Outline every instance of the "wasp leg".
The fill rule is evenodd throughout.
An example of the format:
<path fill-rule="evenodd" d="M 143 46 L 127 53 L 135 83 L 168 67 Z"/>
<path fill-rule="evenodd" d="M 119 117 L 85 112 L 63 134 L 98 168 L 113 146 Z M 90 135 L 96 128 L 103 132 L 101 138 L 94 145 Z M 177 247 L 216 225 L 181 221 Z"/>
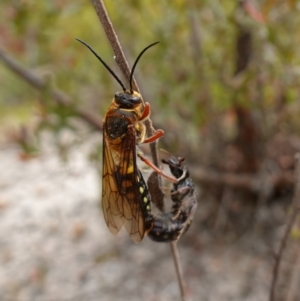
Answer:
<path fill-rule="evenodd" d="M 162 170 L 161 170 L 157 167 L 150 161 L 143 156 L 139 151 L 137 154 L 137 155 L 142 161 L 150 167 L 156 172 L 167 179 L 173 183 L 177 183 L 177 179 L 167 175 L 162 172 Z"/>
<path fill-rule="evenodd" d="M 188 194 L 191 192 L 192 188 L 188 186 L 186 186 L 184 187 L 179 188 L 176 190 L 172 190 L 171 193 L 171 198 L 174 203 L 182 203 L 183 198 Z"/>
<path fill-rule="evenodd" d="M 186 167 L 184 169 L 181 177 L 177 178 L 178 182 L 185 180 L 188 176 L 189 173 Z"/>
<path fill-rule="evenodd" d="M 158 129 L 152 136 L 148 137 L 145 139 L 144 139 L 142 143 L 150 143 L 155 141 L 160 138 L 164 135 L 164 131 L 160 129 Z"/>
<path fill-rule="evenodd" d="M 142 115 L 139 119 L 139 121 L 142 121 L 148 118 L 150 114 L 150 105 L 147 101 L 145 104 L 144 111 Z"/>
<path fill-rule="evenodd" d="M 186 223 L 185 222 L 176 240 L 177 242 L 181 236 L 186 233 L 192 223 L 193 219 L 194 218 L 190 218 Z"/>
<path fill-rule="evenodd" d="M 190 202 L 187 195 L 191 192 L 191 188 L 187 186 L 185 187 L 180 188 L 176 191 L 171 192 L 171 198 L 174 203 L 173 208 L 173 212 L 175 212 L 175 214 L 172 219 L 173 220 L 175 220 L 179 218 L 179 216 L 185 216 L 188 211 L 192 210 L 193 203 L 190 204 Z M 181 219 L 184 223 L 186 219 L 185 218 L 184 222 L 182 217 Z M 186 200 L 184 199 L 185 197 L 186 199 Z"/>

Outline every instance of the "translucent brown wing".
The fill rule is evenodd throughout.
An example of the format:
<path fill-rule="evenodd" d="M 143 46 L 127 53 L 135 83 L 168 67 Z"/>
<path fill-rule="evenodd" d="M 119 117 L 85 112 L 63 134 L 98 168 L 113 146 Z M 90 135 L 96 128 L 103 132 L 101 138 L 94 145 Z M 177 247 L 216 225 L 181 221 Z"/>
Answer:
<path fill-rule="evenodd" d="M 148 193 L 144 180 L 136 165 L 136 139 L 134 127 L 129 126 L 127 133 L 120 144 L 112 147 L 107 143 L 105 130 L 103 136 L 103 171 L 102 194 L 102 206 L 105 219 L 108 227 L 113 234 L 117 234 L 124 225 L 128 233 L 134 242 L 140 242 L 144 236 L 145 230 L 145 220 L 143 208 L 144 204 L 145 193 L 147 193 L 147 200 L 149 200 Z"/>

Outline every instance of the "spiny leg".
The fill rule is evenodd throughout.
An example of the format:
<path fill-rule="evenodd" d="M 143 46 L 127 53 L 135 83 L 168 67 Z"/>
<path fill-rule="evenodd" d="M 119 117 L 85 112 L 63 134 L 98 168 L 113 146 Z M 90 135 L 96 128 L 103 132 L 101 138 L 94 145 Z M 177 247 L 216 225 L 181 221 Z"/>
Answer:
<path fill-rule="evenodd" d="M 147 101 L 145 104 L 144 111 L 142 115 L 139 119 L 139 121 L 142 121 L 149 117 L 150 113 L 150 105 Z"/>
<path fill-rule="evenodd" d="M 157 140 L 163 136 L 164 135 L 164 131 L 159 129 L 160 130 L 156 130 L 156 131 L 152 136 L 148 137 L 145 139 L 144 140 L 142 143 L 151 143 Z"/>
<path fill-rule="evenodd" d="M 138 152 L 137 155 L 141 160 L 155 171 L 159 174 L 167 179 L 173 183 L 177 183 L 179 181 L 176 178 L 169 176 L 163 173 L 164 172 L 157 167 L 150 161 L 144 157 L 142 153 Z"/>
<path fill-rule="evenodd" d="M 137 154 L 140 159 L 146 164 L 159 174 L 167 179 L 173 183 L 177 183 L 178 182 L 177 179 L 170 176 L 166 175 L 157 167 L 154 164 L 144 157 L 142 153 L 138 152 Z M 159 129 L 151 136 L 146 138 L 141 142 L 144 143 L 151 143 L 157 140 L 163 136 L 164 135 L 164 131 Z M 139 120 L 141 121 L 147 118 L 150 114 L 150 106 L 148 102 L 146 102 L 143 114 Z"/>

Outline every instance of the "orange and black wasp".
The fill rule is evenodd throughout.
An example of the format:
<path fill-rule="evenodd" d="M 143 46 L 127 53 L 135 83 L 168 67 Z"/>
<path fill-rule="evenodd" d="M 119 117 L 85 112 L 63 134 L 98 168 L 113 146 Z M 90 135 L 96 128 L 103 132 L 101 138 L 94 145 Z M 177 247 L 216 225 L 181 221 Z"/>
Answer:
<path fill-rule="evenodd" d="M 141 173 L 137 166 L 137 155 L 158 173 L 163 175 L 161 171 L 145 158 L 137 150 L 137 145 L 143 143 L 149 143 L 154 141 L 163 136 L 163 130 L 157 130 L 152 137 L 146 137 L 146 132 L 144 121 L 150 116 L 150 106 L 148 102 L 144 103 L 141 94 L 133 90 L 132 85 L 133 76 L 135 68 L 139 60 L 145 51 L 159 42 L 157 42 L 149 45 L 139 54 L 131 70 L 129 83 L 131 88 L 126 89 L 122 82 L 96 52 L 87 44 L 81 40 L 77 39 L 91 51 L 106 68 L 122 87 L 123 91 L 115 93 L 113 100 L 105 116 L 103 123 L 103 168 L 102 191 L 102 206 L 104 217 L 108 227 L 113 234 L 117 234 L 123 226 L 124 226 L 133 241 L 137 243 L 141 241 L 146 233 L 150 230 L 153 225 L 153 217 L 151 213 L 151 198 L 147 186 Z M 176 179 L 165 176 L 175 183 Z"/>

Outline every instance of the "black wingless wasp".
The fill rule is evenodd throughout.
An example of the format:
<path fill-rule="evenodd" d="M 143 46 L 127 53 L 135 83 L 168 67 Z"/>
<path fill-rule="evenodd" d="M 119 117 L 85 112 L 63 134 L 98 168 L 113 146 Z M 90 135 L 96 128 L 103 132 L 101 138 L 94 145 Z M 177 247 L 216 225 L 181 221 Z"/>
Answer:
<path fill-rule="evenodd" d="M 163 212 L 155 216 L 153 222 L 153 226 L 147 235 L 153 240 L 159 242 L 165 242 L 176 241 L 190 228 L 197 205 L 196 192 L 192 181 L 189 176 L 189 172 L 186 166 L 183 166 L 184 158 L 178 158 L 172 157 L 167 160 L 162 159 L 162 162 L 168 165 L 173 176 L 177 179 L 177 183 L 174 183 L 171 192 L 171 199 L 173 203 L 171 212 Z"/>
<path fill-rule="evenodd" d="M 123 91 L 115 93 L 113 100 L 105 116 L 103 123 L 103 169 L 102 192 L 102 206 L 104 217 L 108 227 L 113 234 L 117 234 L 123 225 L 134 242 L 138 243 L 143 239 L 144 235 L 150 231 L 154 224 L 154 218 L 151 212 L 151 198 L 147 186 L 141 173 L 137 166 L 136 159 L 138 155 L 144 162 L 152 167 L 155 171 L 164 176 L 176 184 L 178 180 L 164 175 L 161 170 L 156 167 L 137 151 L 137 144 L 152 142 L 163 136 L 163 130 L 157 130 L 152 137 L 146 137 L 146 130 L 143 122 L 150 116 L 150 106 L 148 102 L 144 103 L 141 95 L 132 88 L 133 73 L 139 60 L 146 50 L 158 43 L 154 43 L 146 47 L 138 56 L 132 68 L 130 75 L 130 88 L 126 89 L 122 82 L 110 68 L 90 46 L 81 40 L 77 39 L 91 51 L 106 68 L 122 87 Z"/>

